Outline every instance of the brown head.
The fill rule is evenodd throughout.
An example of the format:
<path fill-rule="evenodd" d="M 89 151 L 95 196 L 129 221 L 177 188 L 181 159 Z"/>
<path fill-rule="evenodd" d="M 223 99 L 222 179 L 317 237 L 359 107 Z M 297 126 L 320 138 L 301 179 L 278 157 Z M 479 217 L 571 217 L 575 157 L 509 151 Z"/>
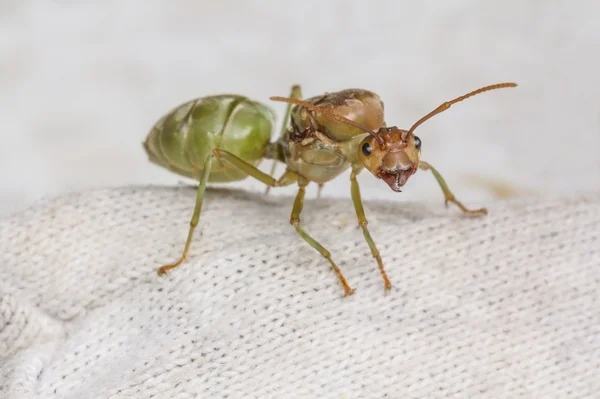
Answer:
<path fill-rule="evenodd" d="M 358 156 L 362 164 L 376 177 L 386 182 L 393 191 L 397 192 L 401 192 L 401 188 L 407 181 L 417 170 L 419 164 L 421 144 L 421 140 L 408 131 L 399 129 L 394 126 L 392 127 L 383 127 L 378 130 L 376 137 L 372 136 L 366 137 L 361 143 L 358 149 Z"/>
<path fill-rule="evenodd" d="M 346 118 L 336 114 L 330 110 L 299 100 L 280 97 L 271 97 L 272 100 L 282 101 L 300 105 L 317 112 L 321 112 L 325 115 L 339 121 L 356 127 L 369 134 L 360 144 L 357 150 L 360 161 L 374 176 L 385 181 L 393 191 L 401 193 L 401 189 L 408 180 L 418 169 L 421 150 L 421 139 L 414 135 L 414 130 L 425 121 L 446 110 L 452 105 L 474 95 L 490 90 L 509 87 L 516 87 L 516 83 L 501 83 L 484 87 L 442 104 L 434 110 L 419 120 L 408 130 L 403 130 L 396 127 L 382 127 L 376 132 L 369 130 Z"/>

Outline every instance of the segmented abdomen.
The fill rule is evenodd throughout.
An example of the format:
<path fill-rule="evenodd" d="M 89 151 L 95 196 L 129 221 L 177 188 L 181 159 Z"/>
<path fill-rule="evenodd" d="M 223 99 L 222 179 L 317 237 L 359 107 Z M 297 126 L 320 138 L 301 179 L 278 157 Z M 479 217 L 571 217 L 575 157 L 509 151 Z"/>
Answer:
<path fill-rule="evenodd" d="M 143 144 L 150 161 L 181 175 L 198 180 L 207 157 L 211 155 L 212 149 L 217 148 L 229 151 L 256 167 L 263 157 L 270 140 L 276 116 L 271 109 L 262 104 L 237 95 L 217 95 L 197 99 L 181 104 L 164 116 L 154 125 Z M 247 175 L 223 161 L 212 159 L 211 164 L 210 182 L 224 182 L 244 179 Z"/>

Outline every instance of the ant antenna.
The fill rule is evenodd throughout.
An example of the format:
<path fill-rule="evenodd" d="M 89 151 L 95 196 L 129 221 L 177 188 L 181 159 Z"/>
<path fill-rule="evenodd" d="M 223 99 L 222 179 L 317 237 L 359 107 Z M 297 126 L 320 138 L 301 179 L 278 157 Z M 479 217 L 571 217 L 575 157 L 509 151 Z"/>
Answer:
<path fill-rule="evenodd" d="M 369 134 L 375 138 L 378 142 L 381 148 L 384 149 L 385 147 L 385 143 L 381 137 L 376 133 L 370 130 L 365 128 L 354 122 L 323 107 L 316 106 L 307 102 L 298 99 L 283 97 L 275 96 L 270 98 L 271 100 L 285 102 L 298 105 L 306 108 L 313 111 L 323 113 L 324 115 L 334 119 L 340 122 L 357 128 Z"/>
<path fill-rule="evenodd" d="M 515 83 L 500 83 L 481 88 L 447 102 L 445 102 L 438 107 L 434 110 L 419 120 L 413 125 L 407 133 L 409 135 L 420 125 L 427 120 L 436 115 L 446 110 L 456 103 L 464 100 L 470 97 L 481 93 L 486 91 L 510 87 L 515 87 L 518 85 Z"/>

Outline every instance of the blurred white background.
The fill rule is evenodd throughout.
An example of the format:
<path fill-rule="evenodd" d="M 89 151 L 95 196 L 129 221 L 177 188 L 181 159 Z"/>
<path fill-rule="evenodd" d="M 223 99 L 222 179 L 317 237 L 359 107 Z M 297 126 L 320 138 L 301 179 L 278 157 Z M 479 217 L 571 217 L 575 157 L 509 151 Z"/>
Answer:
<path fill-rule="evenodd" d="M 355 86 L 376 91 L 385 101 L 388 124 L 407 128 L 442 102 L 484 85 L 514 80 L 520 87 L 490 92 L 463 102 L 419 127 L 418 134 L 423 139 L 423 158 L 439 168 L 458 197 L 476 206 L 505 195 L 567 195 L 600 189 L 600 73 L 600 4 L 596 1 L 496 1 L 464 0 L 428 2 L 401 1 L 357 2 L 343 1 L 141 1 L 109 0 L 90 2 L 2 0 L 0 8 L 0 216 L 23 209 L 43 197 L 89 188 L 135 184 L 176 184 L 186 180 L 148 163 L 141 144 L 153 123 L 171 108 L 190 98 L 225 92 L 240 93 L 271 104 L 281 117 L 285 104 L 269 102 L 271 95 L 287 95 L 292 84 L 301 83 L 305 97 Z M 360 178 L 364 198 L 442 201 L 441 191 L 432 177 L 422 171 L 411 179 L 402 194 L 394 194 L 385 184 L 364 173 Z M 324 188 L 323 195 L 349 196 L 349 184 L 345 175 Z M 252 190 L 264 190 L 261 185 L 250 179 L 238 185 Z M 291 193 L 293 187 L 271 191 L 271 195 Z"/>

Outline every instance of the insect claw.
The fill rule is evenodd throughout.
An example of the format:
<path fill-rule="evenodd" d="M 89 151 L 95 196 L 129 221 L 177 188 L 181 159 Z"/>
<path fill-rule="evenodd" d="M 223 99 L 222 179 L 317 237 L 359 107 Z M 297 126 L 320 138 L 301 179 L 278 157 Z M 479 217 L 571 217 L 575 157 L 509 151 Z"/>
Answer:
<path fill-rule="evenodd" d="M 157 271 L 157 274 L 160 276 L 166 276 L 168 274 L 164 267 L 160 267 Z"/>
<path fill-rule="evenodd" d="M 488 212 L 486 208 L 480 208 L 482 209 L 472 210 L 468 210 L 466 213 L 473 216 L 484 216 L 488 214 Z"/>
<path fill-rule="evenodd" d="M 162 276 L 167 275 L 167 272 L 180 266 L 182 262 L 186 259 L 187 255 L 187 254 L 183 256 L 177 261 L 177 262 L 173 264 L 160 267 L 157 271 L 157 275 Z"/>

